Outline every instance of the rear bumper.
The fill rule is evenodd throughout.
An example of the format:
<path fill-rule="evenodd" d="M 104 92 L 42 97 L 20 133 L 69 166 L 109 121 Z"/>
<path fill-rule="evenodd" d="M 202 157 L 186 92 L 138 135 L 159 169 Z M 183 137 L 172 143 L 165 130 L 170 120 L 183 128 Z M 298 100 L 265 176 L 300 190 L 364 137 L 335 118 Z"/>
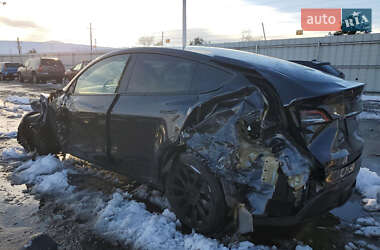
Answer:
<path fill-rule="evenodd" d="M 360 159 L 349 165 L 354 165 L 355 170 L 350 174 L 339 180 L 339 182 L 330 185 L 316 195 L 312 198 L 305 202 L 303 207 L 299 210 L 297 214 L 291 216 L 277 217 L 272 217 L 257 215 L 254 216 L 254 220 L 253 224 L 256 226 L 289 226 L 298 224 L 309 218 L 311 218 L 320 215 L 329 211 L 344 204 L 350 197 L 353 191 L 355 186 L 356 180 L 360 167 Z"/>
<path fill-rule="evenodd" d="M 63 79 L 64 75 L 63 73 L 38 73 L 37 76 L 40 80 L 50 80 Z"/>
<path fill-rule="evenodd" d="M 18 77 L 18 73 L 16 72 L 4 72 L 2 73 L 4 78 L 9 79 L 13 79 L 17 77 Z"/>

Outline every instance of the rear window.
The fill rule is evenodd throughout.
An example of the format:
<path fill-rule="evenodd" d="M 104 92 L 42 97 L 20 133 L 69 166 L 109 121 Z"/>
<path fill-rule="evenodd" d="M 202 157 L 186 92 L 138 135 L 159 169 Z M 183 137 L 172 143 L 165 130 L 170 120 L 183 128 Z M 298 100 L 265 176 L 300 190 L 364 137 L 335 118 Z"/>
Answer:
<path fill-rule="evenodd" d="M 63 67 L 63 65 L 60 60 L 48 59 L 41 59 L 41 65 L 48 66 Z"/>
<path fill-rule="evenodd" d="M 14 68 L 19 67 L 19 64 L 17 63 L 5 63 L 5 66 L 10 68 Z"/>
<path fill-rule="evenodd" d="M 191 82 L 196 64 L 191 61 L 185 60 L 184 59 L 170 56 L 154 54 L 139 54 L 128 88 L 128 92 L 147 93 L 168 93 L 189 91 Z"/>
<path fill-rule="evenodd" d="M 192 89 L 193 91 L 202 92 L 206 92 L 214 90 L 221 87 L 223 83 L 231 77 L 231 74 L 222 70 L 218 69 L 214 67 L 202 64 L 198 64 L 195 73 L 194 78 L 192 82 Z"/>
<path fill-rule="evenodd" d="M 329 73 L 333 75 L 338 76 L 340 75 L 340 71 L 339 71 L 332 66 L 328 64 L 324 65 L 323 65 L 321 66 L 322 70 L 323 71 Z"/>

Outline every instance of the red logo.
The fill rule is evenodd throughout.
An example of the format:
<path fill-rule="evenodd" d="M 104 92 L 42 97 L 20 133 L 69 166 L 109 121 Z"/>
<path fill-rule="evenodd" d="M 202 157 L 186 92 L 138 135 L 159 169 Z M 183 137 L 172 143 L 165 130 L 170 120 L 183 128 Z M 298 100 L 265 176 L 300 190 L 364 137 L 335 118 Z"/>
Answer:
<path fill-rule="evenodd" d="M 303 30 L 308 31 L 337 31 L 341 30 L 341 9 L 333 9 L 301 9 L 301 26 Z"/>

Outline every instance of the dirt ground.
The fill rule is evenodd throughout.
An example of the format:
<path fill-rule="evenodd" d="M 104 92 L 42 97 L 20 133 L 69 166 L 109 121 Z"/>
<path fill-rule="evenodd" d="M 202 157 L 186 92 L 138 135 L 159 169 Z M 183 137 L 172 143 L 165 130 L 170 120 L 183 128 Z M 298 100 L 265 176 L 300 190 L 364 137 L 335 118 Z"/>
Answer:
<path fill-rule="evenodd" d="M 85 222 L 88 218 L 81 218 L 56 203 L 54 197 L 43 198 L 30 194 L 30 189 L 25 185 L 11 185 L 9 177 L 16 166 L 20 165 L 21 161 L 12 161 L 12 165 L 7 161 L 1 161 L 0 166 L 0 249 L 19 249 L 34 235 L 41 233 L 46 233 L 58 243 L 60 249 L 127 249 L 116 242 L 109 242 L 92 231 Z M 355 235 L 351 225 L 358 217 L 366 217 L 370 215 L 380 222 L 380 213 L 369 213 L 362 209 L 360 194 L 354 193 L 348 202 L 341 207 L 333 210 L 329 213 L 314 219 L 307 223 L 291 228 L 258 228 L 255 233 L 249 235 L 241 236 L 240 240 L 249 240 L 256 244 L 275 245 L 280 249 L 291 249 L 301 242 L 309 245 L 316 249 L 343 249 L 348 242 L 356 242 L 363 241 L 380 249 L 380 242 L 376 239 Z M 14 81 L 12 82 L 0 82 L 0 103 L 3 107 L 0 114 L 0 133 L 16 131 L 21 115 L 17 117 L 12 116 L 11 112 L 6 111 L 5 107 L 12 108 L 11 104 L 3 103 L 8 96 L 17 96 L 37 98 L 41 92 L 48 93 L 63 86 L 51 84 L 23 84 Z M 366 139 L 362 165 L 366 167 L 380 175 L 380 120 L 360 120 L 360 134 Z M 130 190 L 134 188 L 134 183 L 130 183 L 125 177 L 117 176 L 118 182 L 114 182 L 112 178 L 102 178 L 103 175 L 72 175 L 69 180 L 71 185 L 84 189 L 90 189 L 106 193 L 112 193 L 116 188 Z M 19 146 L 15 138 L 0 138 L 0 149 Z M 151 211 L 157 209 L 147 201 L 143 200 Z M 113 176 L 111 172 L 106 176 Z"/>

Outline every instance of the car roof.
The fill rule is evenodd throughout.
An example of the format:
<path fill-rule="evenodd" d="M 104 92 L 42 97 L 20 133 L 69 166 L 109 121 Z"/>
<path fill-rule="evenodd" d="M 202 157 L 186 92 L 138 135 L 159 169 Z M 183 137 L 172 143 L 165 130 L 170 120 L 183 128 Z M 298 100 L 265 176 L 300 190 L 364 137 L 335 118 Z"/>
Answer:
<path fill-rule="evenodd" d="M 280 97 L 282 103 L 286 106 L 297 100 L 325 95 L 355 87 L 365 85 L 357 82 L 350 82 L 322 72 L 318 70 L 285 60 L 249 52 L 230 49 L 212 47 L 198 46 L 189 46 L 184 49 L 180 48 L 146 47 L 138 47 L 114 51 L 98 58 L 90 63 L 92 64 L 101 59 L 114 55 L 129 53 L 153 53 L 185 57 L 191 59 L 201 60 L 206 62 L 213 61 L 220 63 L 224 63 L 250 70 L 254 70 L 259 73 L 270 82 L 277 91 Z"/>

